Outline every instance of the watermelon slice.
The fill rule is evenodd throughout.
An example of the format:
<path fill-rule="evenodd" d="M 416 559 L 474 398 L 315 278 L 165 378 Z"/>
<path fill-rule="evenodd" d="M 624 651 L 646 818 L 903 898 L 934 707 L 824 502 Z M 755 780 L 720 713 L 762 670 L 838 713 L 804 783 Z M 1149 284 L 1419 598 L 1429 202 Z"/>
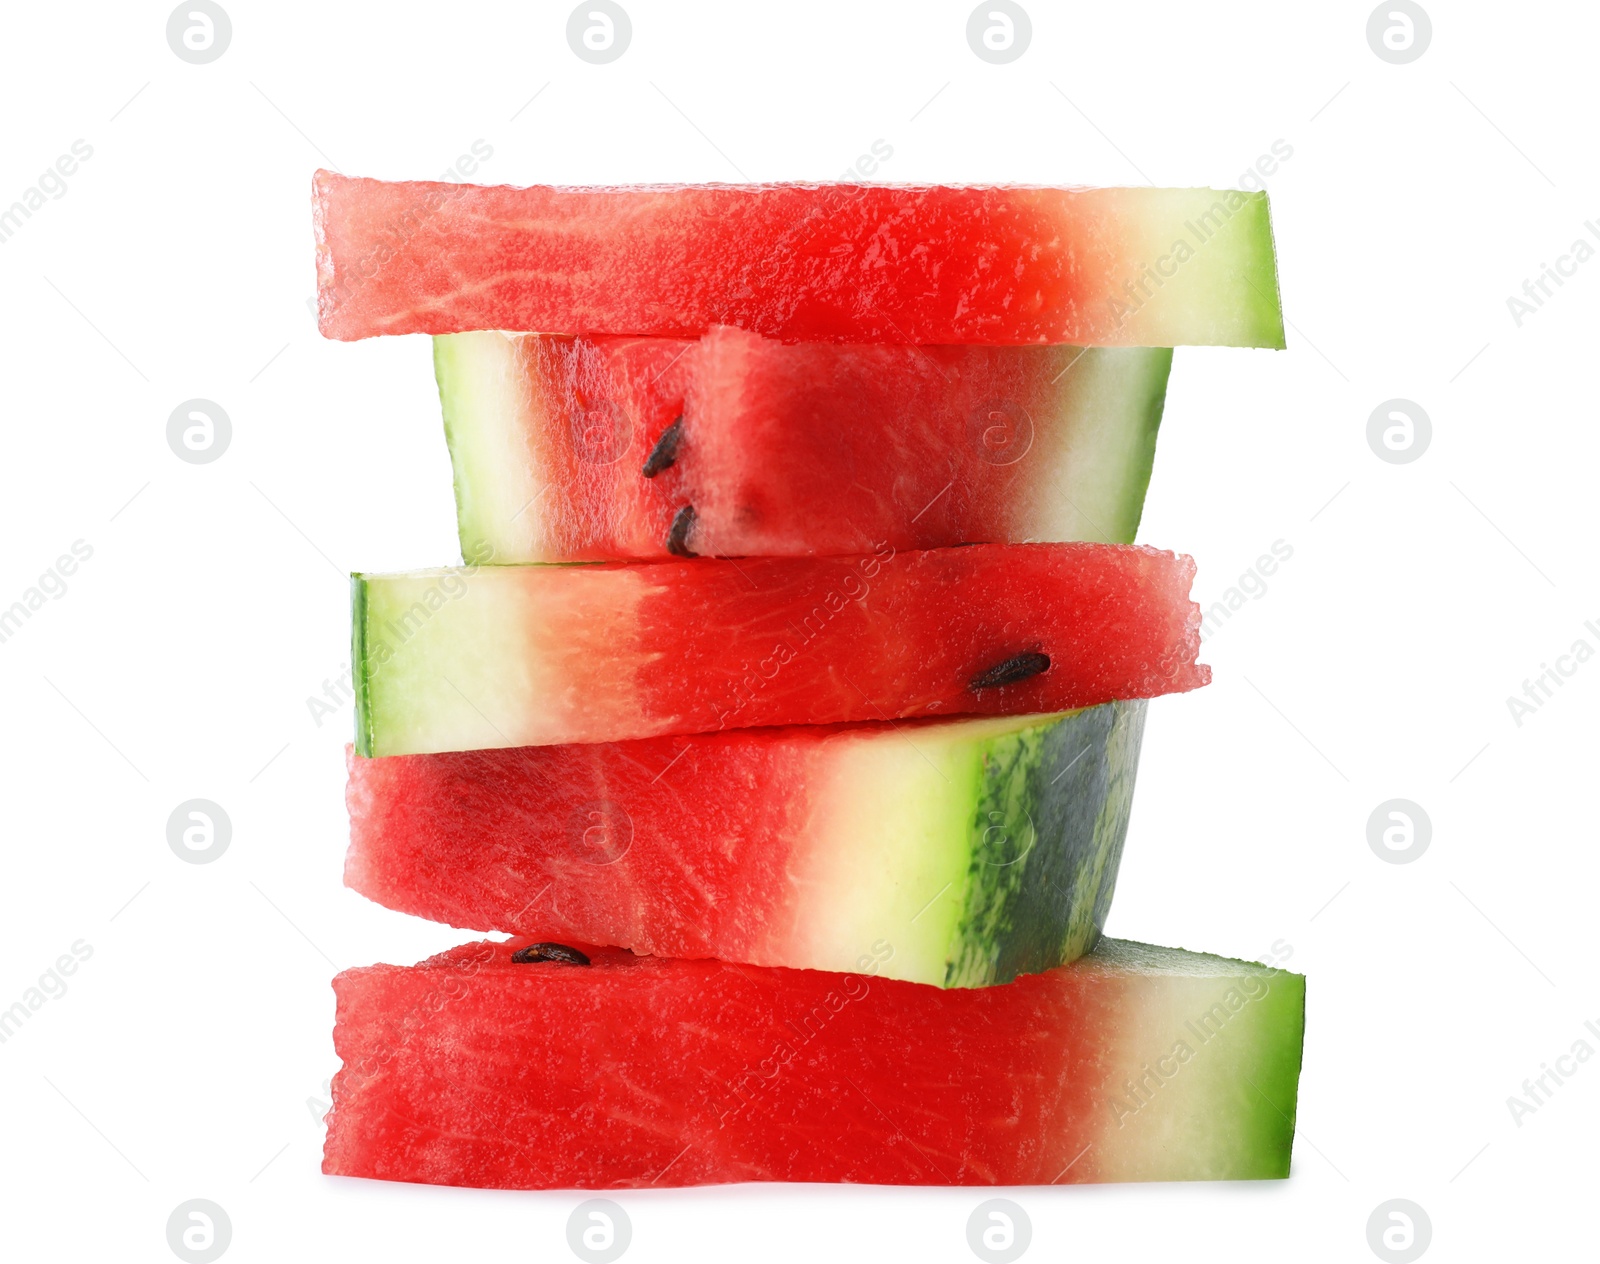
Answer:
<path fill-rule="evenodd" d="M 692 505 L 693 523 L 678 544 L 698 554 L 780 556 L 869 552 L 884 542 L 903 550 L 981 541 L 1133 541 L 1148 484 L 1171 361 L 1170 349 L 786 344 L 721 326 L 701 340 L 555 337 L 478 332 L 438 337 L 435 363 L 454 469 L 464 557 L 490 550 L 502 562 L 666 557 L 677 516 Z"/>
<path fill-rule="evenodd" d="M 1197 665 L 1199 610 L 1189 599 L 1192 560 L 1143 547 L 1081 544 L 995 545 L 821 559 L 751 559 L 570 566 L 480 566 L 353 578 L 358 752 L 371 756 L 625 739 L 746 727 L 958 715 L 1043 713 L 1191 689 L 1207 683 L 1209 670 Z"/>
<path fill-rule="evenodd" d="M 783 340 L 905 344 L 1284 345 L 1266 194 L 1202 189 L 1073 189 L 1014 186 L 746 185 L 512 188 L 429 182 L 388 183 L 318 171 L 314 181 L 320 328 L 330 338 L 497 329 L 549 333 L 698 337 L 715 325 L 731 325 Z"/>
<path fill-rule="evenodd" d="M 1105 1181 L 1284 1178 L 1289 1172 L 1303 1034 L 1304 977 L 1224 958 L 1107 939 L 1079 962 L 995 988 L 942 990 L 871 976 L 900 946 L 887 938 L 863 953 L 857 973 L 839 975 L 521 944 L 471 943 L 414 967 L 371 966 L 338 975 L 335 1046 L 344 1064 L 334 1079 L 323 1166 L 329 1174 L 492 1188 L 626 1188 L 765 1180 L 955 1185 L 1023 1185 Z"/>
<path fill-rule="evenodd" d="M 898 949 L 882 975 L 943 986 L 984 986 L 1071 961 L 1094 945 L 1109 906 L 1127 824 L 1146 703 L 1113 703 L 1062 716 L 742 730 L 682 739 L 349 759 L 350 844 L 345 883 L 386 907 L 471 929 L 613 945 L 644 953 L 843 971 L 885 934 Z"/>

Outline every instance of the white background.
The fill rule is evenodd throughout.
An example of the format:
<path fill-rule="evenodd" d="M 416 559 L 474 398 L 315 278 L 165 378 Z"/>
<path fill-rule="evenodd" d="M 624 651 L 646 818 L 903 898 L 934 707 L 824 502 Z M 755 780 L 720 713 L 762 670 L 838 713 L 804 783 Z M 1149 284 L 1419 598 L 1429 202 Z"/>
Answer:
<path fill-rule="evenodd" d="M 1364 1260 L 1371 1209 L 1397 1196 L 1427 1209 L 1436 1259 L 1553 1259 L 1592 1254 L 1597 1059 L 1517 1127 L 1505 1100 L 1600 1021 L 1594 948 L 1596 661 L 1518 727 L 1505 701 L 1600 619 L 1593 555 L 1597 443 L 1591 369 L 1600 261 L 1588 263 L 1518 329 L 1505 301 L 1599 216 L 1592 63 L 1600 19 L 1577 6 L 1432 3 L 1433 44 L 1413 65 L 1386 65 L 1367 46 L 1368 4 L 1050 4 L 1032 0 L 1033 44 L 1013 65 L 984 64 L 965 43 L 966 3 L 631 1 L 633 45 L 614 65 L 583 64 L 565 44 L 566 3 L 324 4 L 228 0 L 233 44 L 213 65 L 186 65 L 167 48 L 165 4 L 8 5 L 0 54 L 0 207 L 82 137 L 94 155 L 0 250 L 6 446 L 0 459 L 0 608 L 21 596 L 75 539 L 94 556 L 0 651 L 5 782 L 1 1009 L 81 938 L 94 954 L 0 1051 L 0 1233 L 8 1260 L 170 1260 L 165 1219 L 186 1198 L 214 1199 L 233 1220 L 232 1260 L 568 1259 L 564 1224 L 579 1195 L 478 1193 L 323 1178 L 318 1170 L 336 966 L 416 959 L 461 937 L 371 906 L 341 887 L 344 711 L 318 728 L 306 702 L 347 666 L 347 571 L 448 563 L 456 556 L 448 471 L 425 339 L 321 342 L 311 316 L 310 174 L 319 164 L 387 178 L 436 177 L 480 138 L 494 149 L 479 178 L 512 183 L 835 178 L 880 138 L 894 149 L 882 179 L 1229 186 L 1279 138 L 1294 154 L 1270 180 L 1291 346 L 1287 352 L 1180 351 L 1141 539 L 1195 554 L 1207 605 L 1281 538 L 1294 556 L 1206 645 L 1214 686 L 1154 704 L 1112 934 L 1259 958 L 1281 939 L 1311 982 L 1294 1176 L 1265 1186 L 1013 1190 L 1034 1224 L 1030 1259 Z M 970 1259 L 964 1225 L 983 1191 L 740 1187 L 618 1195 L 634 1223 L 630 1260 Z M 168 413 L 190 397 L 213 398 L 232 416 L 232 447 L 213 465 L 181 463 L 164 439 Z M 1369 412 L 1392 396 L 1416 400 L 1433 419 L 1432 446 L 1409 466 L 1380 462 L 1364 438 Z M 1431 849 L 1410 865 L 1384 864 L 1366 844 L 1368 814 L 1392 796 L 1416 800 L 1433 820 Z M 168 813 L 193 796 L 225 806 L 234 840 L 215 864 L 183 864 L 165 842 Z"/>

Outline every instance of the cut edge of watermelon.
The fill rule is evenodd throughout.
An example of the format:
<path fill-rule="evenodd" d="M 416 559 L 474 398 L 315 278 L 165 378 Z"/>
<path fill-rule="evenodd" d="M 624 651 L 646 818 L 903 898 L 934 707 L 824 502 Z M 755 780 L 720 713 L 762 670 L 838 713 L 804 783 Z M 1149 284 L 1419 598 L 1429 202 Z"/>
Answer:
<path fill-rule="evenodd" d="M 351 642 L 351 662 L 354 698 L 353 703 L 355 727 L 353 745 L 358 754 L 371 755 L 374 744 L 372 720 L 373 714 L 370 692 L 369 658 L 367 648 L 367 633 L 368 621 L 366 576 L 356 571 L 350 577 L 352 619 Z"/>
<path fill-rule="evenodd" d="M 1172 348 L 1102 347 L 1085 349 L 1086 373 L 1066 372 L 1061 377 L 1062 411 L 1078 419 L 1078 429 L 1064 428 L 1055 437 L 1061 453 L 1041 462 L 1042 472 L 1021 491 L 1013 515 L 1013 539 L 1030 542 L 1067 542 L 1134 543 L 1153 472 L 1174 353 Z M 1113 431 L 1085 444 L 1080 431 L 1086 427 Z M 1136 421 L 1128 416 L 1129 405 L 1137 405 Z M 1079 396 L 1076 404 L 1064 402 L 1072 395 Z"/>
<path fill-rule="evenodd" d="M 847 972 L 878 952 L 880 976 L 944 987 L 986 987 L 1061 965 L 1093 949 L 1109 911 L 1127 828 L 1147 703 L 1139 699 L 1055 714 L 764 728 L 690 738 L 367 759 L 348 753 L 346 886 L 385 907 L 470 931 L 611 944 L 641 954 Z M 627 825 L 627 844 L 604 865 L 582 865 L 571 822 L 596 804 Z M 649 771 L 683 768 L 682 783 L 666 801 Z"/>
<path fill-rule="evenodd" d="M 1227 989 L 1177 1001 L 1177 1009 L 1150 1004 L 1139 1021 L 1126 1024 L 1111 1056 L 1119 1068 L 1107 1087 L 1105 1126 L 1092 1158 L 1094 1179 L 1107 1181 L 1230 1180 L 1284 1179 L 1290 1174 L 1303 1052 L 1306 994 L 1305 975 L 1211 953 L 1105 938 L 1079 965 L 1109 972 L 1228 981 Z M 1252 1049 L 1249 1068 L 1238 1055 L 1242 1045 Z"/>
<path fill-rule="evenodd" d="M 1270 202 L 1266 191 L 1193 190 L 1216 195 L 1210 208 L 1184 221 L 1186 255 L 1179 257 L 1175 241 L 1168 252 L 1143 260 L 1143 267 L 1124 292 L 1127 302 L 1113 305 L 1120 314 L 1118 328 L 1129 328 L 1129 336 L 1108 338 L 1106 345 L 1181 346 L 1234 346 L 1262 350 L 1286 349 L 1285 324 Z M 1220 225 L 1208 228 L 1205 220 L 1233 197 L 1240 203 Z M 1153 218 L 1143 231 L 1151 251 L 1164 250 L 1168 244 L 1157 237 L 1161 227 Z M 1193 330 L 1209 321 L 1212 328 L 1235 331 L 1229 336 L 1194 335 Z M 1212 245 L 1226 234 L 1238 244 L 1235 250 L 1218 250 Z M 1187 232 L 1201 239 L 1190 248 Z M 1240 260 L 1251 260 L 1251 268 L 1240 267 Z M 1171 285 L 1176 293 L 1162 292 Z"/>
<path fill-rule="evenodd" d="M 638 320 L 523 323 L 498 319 L 522 304 L 461 302 L 461 294 L 430 295 L 425 286 L 401 308 L 395 301 L 355 303 L 353 292 L 398 256 L 402 266 L 417 266 L 415 236 L 427 236 L 429 220 L 452 200 L 478 198 L 492 205 L 520 192 L 551 195 L 659 194 L 694 189 L 724 192 L 802 191 L 848 198 L 857 190 L 987 189 L 1036 194 L 1093 194 L 1115 208 L 1097 224 L 1091 211 L 1077 230 L 1108 236 L 1122 252 L 1116 260 L 1096 259 L 1089 265 L 1101 289 L 1084 297 L 1080 325 L 1043 332 L 1016 330 L 1009 336 L 983 337 L 983 325 L 908 335 L 902 321 L 835 334 L 756 330 L 780 336 L 909 343 L 986 342 L 995 345 L 1090 342 L 1106 346 L 1222 345 L 1282 349 L 1286 344 L 1269 200 L 1265 190 L 1008 185 L 852 184 L 811 183 L 569 186 L 470 185 L 435 181 L 385 181 L 318 170 L 313 176 L 313 222 L 316 244 L 319 331 L 338 341 L 415 332 L 434 334 L 513 327 L 525 332 L 694 337 L 716 322 L 706 317 L 673 319 L 658 312 Z M 1246 238 L 1229 257 L 1210 244 L 1231 228 L 1230 239 Z M 478 232 L 504 231 L 506 225 L 484 206 Z M 334 228 L 340 214 L 351 222 Z M 502 221 L 516 213 L 501 209 Z"/>
<path fill-rule="evenodd" d="M 719 654 L 758 655 L 772 643 L 715 639 L 708 618 L 753 618 L 744 603 L 759 574 L 783 593 L 791 619 L 772 623 L 789 654 L 775 663 L 805 662 L 813 639 L 834 635 L 835 654 L 861 667 L 862 642 L 838 640 L 825 616 L 812 632 L 806 605 L 854 611 L 849 592 L 863 598 L 887 583 L 883 557 L 716 559 L 438 568 L 361 577 L 355 612 L 363 617 L 354 647 L 363 655 L 357 747 L 364 756 L 608 741 L 739 728 L 915 716 L 1041 713 L 1189 691 L 1210 683 L 1210 668 L 1199 662 L 1201 610 L 1191 597 L 1194 559 L 1148 546 L 1069 543 L 1003 544 L 891 553 L 900 617 L 932 618 L 932 593 L 956 583 L 993 619 L 993 602 L 1021 600 L 994 578 L 1000 558 L 1015 559 L 1061 592 L 1046 653 L 1063 655 L 1038 681 L 986 692 L 966 683 L 972 672 L 995 664 L 974 659 L 975 645 L 960 641 L 960 675 L 921 676 L 914 701 L 899 691 L 931 662 L 943 662 L 930 625 L 900 647 L 891 693 L 876 701 L 857 678 L 824 694 L 788 692 L 744 698 L 722 680 Z M 684 655 L 688 701 L 662 686 L 658 664 L 669 649 Z M 1106 628 L 1089 635 L 1088 618 L 1125 620 L 1114 648 L 1105 649 Z M 1057 567 L 1078 568 L 1077 556 L 1105 551 L 1067 581 Z M 663 639 L 662 626 L 687 628 L 677 646 Z M 1136 636 L 1159 665 L 1133 657 Z M 1003 657 L 1003 637 L 990 653 Z M 843 587 L 823 593 L 829 579 Z"/>
<path fill-rule="evenodd" d="M 414 966 L 378 965 L 345 969 L 332 982 L 339 1003 L 334 1042 L 340 1059 L 322 1165 L 326 1174 L 488 1188 L 626 1188 L 794 1179 L 889 1184 L 957 1185 L 1283 1179 L 1290 1174 L 1303 1060 L 1307 979 L 1289 971 L 1211 954 L 1110 939 L 1074 964 L 973 995 L 857 976 L 640 957 L 615 949 L 570 945 L 588 954 L 593 967 L 512 966 L 509 957 L 529 941 L 464 943 Z M 461 1089 L 471 1090 L 471 1068 L 439 1060 L 450 1048 L 451 1004 L 514 971 L 520 976 L 508 1004 L 537 1006 L 546 988 L 555 1011 L 592 1018 L 613 1010 L 624 1032 L 634 1011 L 617 991 L 616 971 L 639 972 L 640 995 L 658 1008 L 677 982 L 709 1001 L 730 971 L 741 977 L 724 985 L 751 999 L 763 1023 L 820 998 L 830 978 L 860 1001 L 883 988 L 886 1013 L 909 1005 L 924 1030 L 960 1029 L 962 1015 L 1001 1013 L 1018 1022 L 1051 990 L 1050 976 L 1077 977 L 1073 994 L 1097 1013 L 1057 1035 L 1083 1046 L 1064 1050 L 1060 1074 L 1090 1078 L 1068 1101 L 1028 1119 L 1036 1133 L 1004 1143 L 991 1132 L 982 1145 L 1002 1148 L 1016 1165 L 997 1178 L 992 1169 L 964 1162 L 954 1183 L 913 1162 L 913 1177 L 876 1180 L 859 1170 L 857 1150 L 883 1120 L 863 1110 L 863 1137 L 838 1137 L 839 1152 L 801 1174 L 749 1167 L 743 1143 L 715 1144 L 722 1130 L 772 1127 L 771 1106 L 701 1119 L 703 1081 L 671 1081 L 676 1049 L 648 1079 L 678 1107 L 659 1141 L 660 1163 L 627 1154 L 595 1133 L 588 1151 L 603 1179 L 584 1179 L 582 1162 L 528 1164 L 511 1156 L 540 1137 L 506 1144 L 497 1135 L 451 1136 L 449 1111 L 433 1093 L 410 1102 L 405 1082 L 468 1072 Z M 570 1139 L 574 1125 L 558 1099 L 521 1116 L 535 1127 Z M 549 1058 L 536 1025 L 512 1034 L 515 1061 Z M 700 1064 L 712 1083 L 735 1084 L 745 1053 L 735 1045 L 718 1068 Z M 909 1113 L 888 1125 L 893 1140 L 923 1137 L 919 1106 L 910 1103 Z M 702 1142 L 694 1160 L 669 1172 L 676 1128 L 680 1139 Z M 891 1072 L 893 1052 L 864 1069 L 870 1085 Z M 942 1104 L 961 1111 L 960 1075 L 950 1075 L 958 1096 Z M 502 1062 L 506 1054 L 478 1050 L 465 1055 Z M 925 1099 L 929 1120 L 939 1120 L 939 1101 Z M 561 1180 L 529 1169 L 566 1169 Z M 837 1065 L 819 1071 L 825 1082 L 841 1073 Z M 653 1020 L 675 1026 L 671 1012 L 663 1011 Z M 408 1005 L 408 993 L 435 1003 Z M 589 1073 L 606 1071 L 605 1054 Z M 450 1144 L 436 1152 L 426 1137 Z"/>
<path fill-rule="evenodd" d="M 551 488 L 552 478 L 535 485 L 538 457 L 531 447 L 532 426 L 523 384 L 517 380 L 521 360 L 513 336 L 493 332 L 433 339 L 433 359 L 448 450 L 451 458 L 459 540 L 462 558 L 501 563 L 534 560 L 533 554 L 551 543 L 537 539 L 536 528 L 543 520 L 534 502 Z M 497 427 L 474 423 L 487 415 L 517 422 Z"/>
<path fill-rule="evenodd" d="M 433 336 L 433 361 L 453 473 L 461 554 L 503 564 L 601 560 L 658 560 L 667 558 L 666 526 L 680 496 L 687 495 L 697 509 L 696 547 L 717 556 L 812 556 L 855 552 L 879 540 L 815 548 L 786 498 L 774 519 L 760 528 L 746 518 L 752 492 L 758 504 L 769 459 L 738 447 L 738 427 L 725 414 L 738 398 L 709 405 L 727 393 L 696 384 L 680 409 L 694 442 L 713 445 L 680 457 L 681 493 L 633 475 L 654 439 L 643 416 L 632 420 L 642 427 L 620 466 L 620 481 L 575 487 L 569 473 L 576 455 L 566 448 L 574 418 L 562 418 L 580 384 L 565 382 L 565 402 L 547 397 L 552 386 L 534 366 L 547 360 L 529 345 L 547 335 L 478 331 Z M 979 539 L 1000 542 L 1134 542 L 1150 482 L 1173 356 L 1172 348 L 1118 347 L 1006 349 L 1066 360 L 1047 393 L 1050 403 L 1032 424 L 1027 463 L 1007 462 L 1009 505 L 982 512 L 982 534 L 893 542 L 902 549 L 947 546 Z M 724 362 L 711 350 L 732 339 L 773 342 L 719 325 L 697 343 L 678 339 L 636 340 L 697 350 L 703 373 Z M 875 483 L 880 505 L 907 493 L 883 471 Z M 941 468 L 914 502 L 937 503 L 946 472 Z M 648 524 L 640 515 L 653 496 L 661 501 Z"/>

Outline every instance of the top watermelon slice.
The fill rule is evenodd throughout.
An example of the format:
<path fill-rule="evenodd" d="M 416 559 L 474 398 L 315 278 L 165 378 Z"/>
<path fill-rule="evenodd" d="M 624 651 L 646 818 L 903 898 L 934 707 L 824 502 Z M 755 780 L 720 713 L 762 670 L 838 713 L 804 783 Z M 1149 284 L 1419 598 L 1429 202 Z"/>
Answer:
<path fill-rule="evenodd" d="M 783 340 L 906 344 L 1285 345 L 1266 194 L 1204 189 L 1075 189 L 1024 186 L 742 185 L 599 187 L 490 187 L 434 182 L 385 182 L 318 171 L 314 181 L 320 329 L 328 337 L 348 340 L 383 334 L 488 330 L 697 338 L 719 324 Z"/>

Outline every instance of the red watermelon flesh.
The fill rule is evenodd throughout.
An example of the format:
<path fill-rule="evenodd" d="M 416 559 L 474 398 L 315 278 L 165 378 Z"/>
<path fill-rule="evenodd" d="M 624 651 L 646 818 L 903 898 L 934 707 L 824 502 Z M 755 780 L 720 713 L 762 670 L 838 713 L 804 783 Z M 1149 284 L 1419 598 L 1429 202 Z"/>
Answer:
<path fill-rule="evenodd" d="M 1015 186 L 722 185 L 589 188 L 477 186 L 429 182 L 388 183 L 318 171 L 314 181 L 320 328 L 330 338 L 497 329 L 526 332 L 698 337 L 714 325 L 732 325 L 782 340 L 917 344 L 1284 345 L 1266 195 L 1201 189 L 1076 189 Z"/>
<path fill-rule="evenodd" d="M 523 942 L 468 944 L 415 967 L 373 966 L 338 975 L 335 1047 L 344 1064 L 334 1080 L 323 1166 L 328 1174 L 490 1188 L 622 1188 L 771 1180 L 936 1185 L 1015 1185 L 1127 1180 L 1254 1179 L 1288 1175 L 1303 1030 L 1304 978 L 1286 972 L 1194 953 L 1107 940 L 1080 962 L 996 988 L 947 991 L 873 976 L 895 947 L 885 939 L 867 949 L 853 975 L 589 952 L 592 965 L 512 962 Z"/>
<path fill-rule="evenodd" d="M 544 939 L 607 943 L 638 952 L 819 969 L 851 969 L 865 946 L 886 933 L 898 944 L 884 975 L 943 986 L 983 986 L 1059 965 L 1092 947 L 1105 921 L 1127 826 L 1145 705 L 1113 703 L 1065 715 L 755 729 L 682 738 L 349 759 L 347 885 L 387 907 L 479 931 L 510 931 Z"/>
<path fill-rule="evenodd" d="M 1121 348 L 787 344 L 720 326 L 698 340 L 465 333 L 437 338 L 434 359 L 454 468 L 463 555 L 517 562 L 666 557 L 676 516 L 692 505 L 694 521 L 678 543 L 696 554 L 725 556 L 847 554 L 880 547 L 927 548 L 979 541 L 1133 540 L 1148 483 L 1171 360 L 1169 349 Z"/>
<path fill-rule="evenodd" d="M 758 726 L 1057 711 L 1196 688 L 1210 677 L 1197 662 L 1199 610 L 1189 599 L 1193 560 L 1147 547 L 1080 544 L 997 545 L 813 559 L 771 558 L 567 566 L 486 566 L 354 577 L 357 749 L 365 756 L 604 741 Z"/>

